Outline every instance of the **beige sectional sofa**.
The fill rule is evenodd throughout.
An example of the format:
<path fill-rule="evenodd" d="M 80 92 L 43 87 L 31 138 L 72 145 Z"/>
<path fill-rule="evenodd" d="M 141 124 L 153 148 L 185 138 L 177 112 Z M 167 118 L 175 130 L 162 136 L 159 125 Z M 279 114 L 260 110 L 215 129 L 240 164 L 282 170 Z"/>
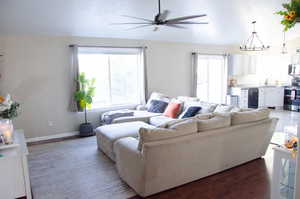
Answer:
<path fill-rule="evenodd" d="M 110 125 L 99 127 L 97 130 L 98 147 L 112 159 L 116 162 L 117 169 L 121 178 L 140 195 L 145 197 L 213 174 L 233 167 L 261 157 L 265 154 L 278 120 L 277 118 L 269 118 L 269 110 L 265 109 L 249 110 L 245 111 L 238 109 L 233 112 L 221 113 L 204 113 L 191 118 L 173 120 L 165 123 L 157 127 L 143 122 L 131 123 L 114 124 L 113 128 L 109 128 Z M 109 134 L 113 139 L 107 138 Z M 106 144 L 102 144 L 104 138 Z M 130 126 L 134 128 L 126 128 Z M 137 128 L 132 126 L 140 126 Z"/>

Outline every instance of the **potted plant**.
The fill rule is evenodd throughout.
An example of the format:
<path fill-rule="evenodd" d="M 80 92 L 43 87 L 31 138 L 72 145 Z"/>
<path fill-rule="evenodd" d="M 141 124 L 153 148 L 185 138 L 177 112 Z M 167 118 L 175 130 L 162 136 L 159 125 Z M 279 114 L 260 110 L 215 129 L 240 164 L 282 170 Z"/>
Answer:
<path fill-rule="evenodd" d="M 1 96 L 0 97 L 0 118 L 5 119 L 11 120 L 16 117 L 18 116 L 18 110 L 20 106 L 21 105 L 17 102 L 12 100 L 10 95 L 8 94 L 5 98 Z"/>
<path fill-rule="evenodd" d="M 281 23 L 284 27 L 284 31 L 286 31 L 290 29 L 295 26 L 296 23 L 300 21 L 300 0 L 291 0 L 291 2 L 290 3 L 286 3 L 282 4 L 282 5 L 284 9 L 280 11 L 276 12 L 276 14 L 283 16 L 283 19 L 281 21 Z"/>
<path fill-rule="evenodd" d="M 95 85 L 95 79 L 87 79 L 85 73 L 80 73 L 79 77 L 77 80 L 79 84 L 79 90 L 75 92 L 75 98 L 77 101 L 79 106 L 84 112 L 85 119 L 85 123 L 83 123 L 81 124 L 79 129 L 80 133 L 80 136 L 89 136 L 94 135 L 93 127 L 91 123 L 88 122 L 87 117 L 87 109 L 90 108 L 93 101 L 95 90 L 94 83 Z"/>

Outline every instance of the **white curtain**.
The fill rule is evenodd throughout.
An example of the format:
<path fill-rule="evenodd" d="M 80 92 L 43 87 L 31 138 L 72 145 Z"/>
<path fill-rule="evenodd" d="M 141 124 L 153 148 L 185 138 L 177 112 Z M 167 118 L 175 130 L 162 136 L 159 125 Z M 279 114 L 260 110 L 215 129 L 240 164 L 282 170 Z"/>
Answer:
<path fill-rule="evenodd" d="M 78 102 L 76 100 L 74 96 L 74 93 L 79 89 L 79 85 L 77 80 L 79 75 L 78 55 L 78 48 L 76 45 L 72 45 L 71 47 L 70 45 L 71 57 L 70 76 L 71 87 L 70 94 L 69 110 L 72 112 L 78 112 L 79 110 Z"/>
<path fill-rule="evenodd" d="M 201 101 L 205 101 L 213 103 L 226 103 L 227 85 L 227 56 L 223 55 L 205 55 L 193 53 L 193 66 L 192 73 L 193 84 L 192 82 L 193 88 L 193 95 L 199 97 Z"/>
<path fill-rule="evenodd" d="M 141 84 L 139 88 L 140 90 L 140 103 L 142 104 L 146 104 L 146 99 L 148 95 L 148 88 L 147 75 L 146 58 L 146 47 L 142 47 L 144 48 L 141 48 L 141 58 L 140 62 L 141 66 L 140 68 L 141 70 L 140 74 L 141 79 L 140 81 L 142 85 Z"/>

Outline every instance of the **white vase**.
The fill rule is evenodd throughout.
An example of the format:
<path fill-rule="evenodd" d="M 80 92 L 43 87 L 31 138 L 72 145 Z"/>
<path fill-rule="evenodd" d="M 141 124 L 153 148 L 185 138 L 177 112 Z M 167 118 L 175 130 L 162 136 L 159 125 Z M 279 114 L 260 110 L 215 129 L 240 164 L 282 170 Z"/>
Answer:
<path fill-rule="evenodd" d="M 13 142 L 13 130 L 14 132 L 12 121 L 9 119 L 2 119 L 4 120 L 0 120 L 0 134 L 2 137 L 4 144 L 12 144 Z"/>

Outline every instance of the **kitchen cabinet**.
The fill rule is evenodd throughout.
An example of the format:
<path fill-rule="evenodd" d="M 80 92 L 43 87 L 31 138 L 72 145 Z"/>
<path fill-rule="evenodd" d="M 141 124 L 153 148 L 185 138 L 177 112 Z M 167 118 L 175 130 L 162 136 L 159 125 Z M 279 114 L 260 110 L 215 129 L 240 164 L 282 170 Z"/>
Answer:
<path fill-rule="evenodd" d="M 263 87 L 259 88 L 259 107 L 269 107 L 282 108 L 284 103 L 284 88 L 282 87 L 277 87 L 273 86 L 275 87 Z"/>
<path fill-rule="evenodd" d="M 230 55 L 228 58 L 228 72 L 230 76 L 242 76 L 256 74 L 256 68 L 258 64 L 259 58 L 257 55 L 249 55 L 233 54 L 235 55 Z"/>
<path fill-rule="evenodd" d="M 238 103 L 239 107 L 244 108 L 248 108 L 250 103 L 251 104 L 257 104 L 259 108 L 260 107 L 267 107 L 282 108 L 284 103 L 284 87 L 270 86 L 260 86 L 256 87 L 245 87 L 241 88 L 239 87 L 235 87 L 231 88 L 231 95 L 238 96 Z M 249 97 L 249 89 L 251 88 L 258 88 L 258 100 L 257 98 Z M 249 99 L 253 100 L 254 99 L 259 101 L 257 102 L 250 102 L 249 104 Z"/>

